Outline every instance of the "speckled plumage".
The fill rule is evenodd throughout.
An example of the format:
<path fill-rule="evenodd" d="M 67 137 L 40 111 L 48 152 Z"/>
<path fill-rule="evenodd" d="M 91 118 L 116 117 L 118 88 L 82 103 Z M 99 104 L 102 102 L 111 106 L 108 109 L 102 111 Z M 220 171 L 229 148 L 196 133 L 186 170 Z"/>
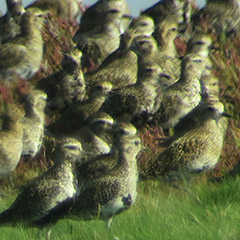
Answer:
<path fill-rule="evenodd" d="M 5 43 L 0 46 L 0 74 L 4 78 L 9 78 L 9 76 L 17 74 L 20 77 L 28 80 L 33 77 L 40 67 L 43 55 L 43 41 L 41 31 L 44 21 L 43 15 L 43 11 L 27 10 L 25 14 L 22 16 L 21 29 L 22 27 L 21 33 L 19 36 Z"/>
<path fill-rule="evenodd" d="M 103 105 L 102 109 L 110 114 L 112 117 L 126 121 L 130 121 L 141 118 L 141 119 L 146 121 L 150 117 L 157 111 L 160 106 L 161 101 L 163 93 L 162 91 L 161 80 L 162 69 L 157 65 L 154 65 L 147 67 L 141 71 L 141 76 L 139 76 L 136 84 L 117 89 L 111 92 Z"/>
<path fill-rule="evenodd" d="M 184 67 L 183 67 L 181 79 L 176 83 L 168 88 L 164 94 L 161 106 L 155 116 L 155 120 L 160 123 L 163 128 L 167 128 L 174 127 L 180 120 L 182 118 L 186 115 L 200 103 L 201 99 L 201 91 L 200 78 L 204 70 L 205 65 L 201 58 L 185 58 L 183 63 Z"/>
<path fill-rule="evenodd" d="M 228 123 L 228 121 L 223 110 L 223 104 L 218 101 L 207 103 L 203 103 L 195 113 L 198 117 L 197 124 L 187 131 L 174 141 L 157 157 L 153 164 L 143 171 L 140 175 L 147 177 L 156 177 L 162 175 L 169 175 L 173 178 L 182 174 L 197 173 L 213 169 L 217 162 L 221 153 L 224 138 Z"/>
<path fill-rule="evenodd" d="M 128 15 L 130 13 L 126 0 L 99 0 L 98 2 L 86 9 L 86 10 L 80 20 L 80 24 L 79 29 L 76 33 L 73 39 L 73 40 L 77 42 L 78 37 L 83 33 L 89 32 L 90 31 L 94 28 L 103 25 L 104 13 L 106 11 L 112 9 L 118 9 L 122 14 L 122 15 L 126 14 Z"/>
<path fill-rule="evenodd" d="M 22 140 L 23 134 L 23 130 L 22 126 L 21 121 L 24 115 L 24 111 L 20 108 L 14 105 L 9 105 L 6 114 L 3 119 L 2 129 L 0 132 L 0 177 L 6 176 L 7 175 L 11 173 L 16 167 L 20 159 L 23 145 Z"/>
<path fill-rule="evenodd" d="M 79 2 L 80 4 L 81 0 L 63 0 L 65 1 L 59 0 L 50 0 L 52 1 L 46 0 L 37 0 L 27 6 L 27 8 L 34 8 L 39 9 L 43 11 L 49 11 L 55 14 L 59 17 L 65 19 L 75 19 L 80 16 L 80 11 Z"/>
<path fill-rule="evenodd" d="M 21 33 L 21 24 L 22 16 L 25 12 L 25 10 L 22 4 L 22 0 L 8 0 L 6 1 L 7 5 L 7 12 L 4 16 L 0 18 L 0 41 L 2 44 L 14 38 Z"/>
<path fill-rule="evenodd" d="M 166 87 L 174 83 L 179 79 L 181 70 L 181 61 L 177 58 L 165 55 L 161 55 L 161 53 L 159 50 L 156 40 L 151 36 L 146 36 L 142 35 L 137 37 L 133 40 L 133 42 L 131 48 L 134 52 L 135 51 L 138 56 L 138 63 L 140 68 L 146 66 L 153 64 L 157 64 L 161 67 L 163 72 L 169 76 L 169 78 L 165 83 Z"/>
<path fill-rule="evenodd" d="M 88 100 L 82 102 L 78 102 L 74 103 L 67 109 L 64 112 L 59 119 L 57 119 L 54 123 L 47 127 L 52 132 L 57 135 L 68 134 L 66 133 L 71 134 L 79 128 L 88 120 L 98 112 L 112 88 L 112 84 L 108 82 L 102 82 L 102 83 L 98 85 L 91 89 L 90 95 Z"/>
<path fill-rule="evenodd" d="M 92 63 L 96 69 L 100 65 L 107 56 L 118 48 L 120 40 L 120 36 L 122 32 L 122 23 L 123 19 L 122 14 L 119 10 L 115 9 L 111 9 L 103 13 L 103 23 L 101 26 L 97 27 L 86 33 L 82 33 L 78 38 L 77 43 L 78 48 L 83 52 L 83 67 L 91 67 Z"/>
<path fill-rule="evenodd" d="M 39 151 L 42 145 L 43 138 L 44 134 L 45 114 L 44 110 L 47 102 L 47 94 L 40 90 L 32 90 L 30 93 L 25 96 L 24 106 L 25 108 L 25 116 L 22 120 L 23 130 L 23 145 L 22 154 L 27 156 L 34 157 Z"/>
<path fill-rule="evenodd" d="M 114 119 L 109 115 L 103 112 L 98 112 L 93 118 L 90 122 L 85 124 L 80 129 L 73 133 L 73 136 L 81 141 L 82 144 L 85 151 L 90 153 L 92 157 L 104 154 L 106 154 L 110 153 L 112 145 L 112 128 L 114 123 Z"/>
<path fill-rule="evenodd" d="M 227 33 L 226 34 L 231 36 L 235 34 L 239 31 L 240 27 L 240 19 L 239 21 L 240 13 L 240 4 L 239 0 L 209 0 L 203 8 L 197 12 L 193 19 L 195 21 L 193 21 L 195 26 L 199 24 L 199 19 L 204 18 L 206 18 L 212 25 L 217 34 L 219 35 L 223 32 Z"/>
<path fill-rule="evenodd" d="M 79 182 L 82 182 L 80 194 L 75 204 L 70 213 L 69 217 L 73 219 L 78 219 L 89 220 L 99 218 L 106 221 L 109 228 L 112 217 L 127 209 L 133 205 L 136 199 L 137 193 L 136 189 L 138 177 L 136 157 L 141 148 L 140 138 L 132 137 L 120 142 L 118 151 L 116 164 L 106 172 L 93 170 L 93 172 L 88 172 L 88 164 L 92 163 L 83 164 L 79 170 Z"/>
<path fill-rule="evenodd" d="M 68 53 L 64 54 L 64 57 L 62 61 L 62 69 L 59 71 L 45 78 L 38 81 L 37 86 L 45 91 L 48 95 L 48 109 L 55 111 L 60 111 L 60 112 L 70 106 L 73 102 L 83 101 L 86 93 L 86 87 L 84 75 L 82 70 L 81 63 L 82 52 L 76 48 L 74 48 Z"/>
<path fill-rule="evenodd" d="M 62 140 L 58 149 L 57 160 L 55 165 L 38 177 L 34 179 L 21 189 L 21 191 L 14 202 L 11 207 L 0 214 L 0 226 L 17 226 L 21 223 L 23 227 L 37 227 L 42 228 L 46 227 L 50 229 L 52 225 L 56 224 L 58 220 L 64 217 L 72 206 L 78 194 L 76 167 L 78 161 L 81 161 L 82 148 L 80 143 L 73 139 L 67 139 Z"/>

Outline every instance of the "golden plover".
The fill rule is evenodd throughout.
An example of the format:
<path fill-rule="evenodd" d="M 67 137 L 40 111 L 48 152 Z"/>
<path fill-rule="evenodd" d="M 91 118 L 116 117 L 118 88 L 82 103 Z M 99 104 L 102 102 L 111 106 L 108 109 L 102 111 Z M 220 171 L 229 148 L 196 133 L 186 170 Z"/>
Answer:
<path fill-rule="evenodd" d="M 82 70 L 81 63 L 82 52 L 76 48 L 75 48 L 69 52 L 71 53 L 65 53 L 62 62 L 62 67 L 63 69 L 39 81 L 37 86 L 47 92 L 48 96 L 48 108 L 51 110 L 56 110 L 61 111 L 65 109 L 70 106 L 73 102 L 83 101 L 86 93 L 86 87 L 84 75 Z"/>
<path fill-rule="evenodd" d="M 142 35 L 135 38 L 132 43 L 131 48 L 138 56 L 138 63 L 140 68 L 146 66 L 153 64 L 157 64 L 161 67 L 163 72 L 170 77 L 167 82 L 164 83 L 169 86 L 176 82 L 179 79 L 181 70 L 181 62 L 178 58 L 172 57 L 165 55 L 161 55 L 161 53 L 159 50 L 156 40 L 151 36 L 146 36 Z"/>
<path fill-rule="evenodd" d="M 160 106 L 162 95 L 161 77 L 162 69 L 158 65 L 155 65 L 144 68 L 141 72 L 141 77 L 140 75 L 136 84 L 117 89 L 111 92 L 103 105 L 102 110 L 107 112 L 113 117 L 119 120 L 126 121 L 130 121 L 141 118 L 146 120 L 156 112 Z"/>
<path fill-rule="evenodd" d="M 25 96 L 24 95 L 24 100 L 25 116 L 22 120 L 23 130 L 23 145 L 22 154 L 27 156 L 34 157 L 39 151 L 42 145 L 43 138 L 44 134 L 45 114 L 44 110 L 47 102 L 47 94 L 40 90 L 32 90 L 30 93 Z"/>
<path fill-rule="evenodd" d="M 88 120 L 98 112 L 102 106 L 108 94 L 111 90 L 112 88 L 112 84 L 108 82 L 101 82 L 103 83 L 97 85 L 93 88 L 91 90 L 90 95 L 88 100 L 82 102 L 78 102 L 74 103 L 65 110 L 59 119 L 48 127 L 49 131 L 54 133 L 58 135 L 69 133 L 73 133 L 74 132 L 84 124 Z"/>
<path fill-rule="evenodd" d="M 130 12 L 126 0 L 99 0 L 99 1 L 90 7 L 86 9 L 80 20 L 80 24 L 79 29 L 76 33 L 73 39 L 76 42 L 78 42 L 78 38 L 82 35 L 81 34 L 91 31 L 94 27 L 102 26 L 104 22 L 104 12 L 109 10 L 111 9 L 115 9 L 119 10 L 122 14 L 123 15 L 128 15 Z M 124 27 L 127 28 L 128 24 Z"/>
<path fill-rule="evenodd" d="M 105 172 L 99 173 L 99 171 L 88 172 L 88 163 L 82 165 L 79 169 L 79 183 L 81 187 L 79 196 L 69 215 L 69 218 L 76 219 L 89 220 L 99 218 L 107 222 L 107 226 L 109 229 L 113 217 L 132 206 L 136 200 L 137 194 L 136 188 L 137 186 L 138 176 L 136 156 L 141 149 L 141 143 L 140 138 L 136 137 L 132 137 L 119 142 L 117 157 L 117 162 L 114 167 Z M 94 176 L 98 172 L 100 176 Z"/>
<path fill-rule="evenodd" d="M 91 67 L 91 64 L 94 64 L 94 67 L 98 67 L 107 56 L 118 48 L 120 40 L 120 37 L 122 29 L 121 25 L 122 21 L 122 14 L 119 10 L 115 9 L 110 9 L 103 14 L 104 21 L 103 25 L 95 28 L 89 32 L 81 34 L 81 35 L 78 39 L 77 45 L 79 49 L 83 52 L 83 67 Z"/>
<path fill-rule="evenodd" d="M 3 116 L 3 120 L 2 129 L 0 132 L 0 177 L 2 177 L 11 173 L 16 167 L 20 159 L 23 145 L 22 139 L 23 137 L 23 130 L 21 122 L 25 112 L 18 107 L 14 105 L 9 105 L 5 116 Z"/>
<path fill-rule="evenodd" d="M 63 0 L 65 1 L 57 0 L 50 0 L 52 1 L 46 0 L 37 0 L 27 6 L 27 8 L 35 8 L 39 9 L 43 11 L 50 11 L 50 12 L 55 14 L 59 17 L 65 19 L 76 19 L 78 16 L 79 18 L 80 10 L 79 3 L 83 0 Z"/>
<path fill-rule="evenodd" d="M 79 139 L 82 144 L 85 151 L 90 153 L 92 157 L 110 153 L 112 146 L 112 128 L 114 123 L 114 119 L 109 115 L 103 112 L 99 112 L 93 118 L 93 120 L 89 121 L 91 122 L 84 125 L 78 130 L 72 134 L 76 139 Z"/>
<path fill-rule="evenodd" d="M 22 29 L 20 35 L 13 39 L 0 46 L 0 73 L 3 77 L 8 77 L 12 74 L 16 74 L 20 77 L 28 80 L 39 70 L 41 63 L 43 55 L 43 41 L 41 33 L 41 30 L 44 22 L 43 13 L 42 11 L 37 11 L 28 9 L 22 17 L 21 27 Z"/>
<path fill-rule="evenodd" d="M 2 44 L 14 38 L 21 33 L 21 22 L 22 16 L 25 12 L 25 10 L 22 4 L 22 0 L 8 0 L 6 1 L 7 5 L 7 12 L 4 16 L 0 18 L 0 41 Z"/>
<path fill-rule="evenodd" d="M 38 177 L 29 182 L 26 186 L 24 186 L 11 207 L 0 214 L 0 226 L 19 226 L 20 223 L 25 227 L 32 227 L 47 228 L 47 239 L 49 239 L 51 227 L 56 224 L 59 219 L 63 218 L 72 206 L 75 200 L 78 195 L 77 176 L 76 168 L 81 160 L 82 148 L 80 143 L 74 139 L 68 139 L 63 140 L 60 147 L 58 149 L 59 153 L 55 155 L 58 157 L 55 165 Z"/>
<path fill-rule="evenodd" d="M 209 103 L 203 103 L 196 113 L 198 117 L 197 121 L 197 125 L 174 141 L 158 156 L 153 164 L 143 171 L 142 175 L 148 177 L 156 177 L 162 175 L 168 175 L 173 178 L 177 177 L 187 177 L 188 174 L 194 173 L 198 173 L 212 169 L 213 169 L 218 161 L 222 149 L 224 138 L 228 123 L 228 114 L 224 113 L 224 107 L 222 103 L 218 101 L 214 101 Z"/>
<path fill-rule="evenodd" d="M 170 128 L 175 126 L 179 121 L 182 118 L 186 115 L 200 103 L 201 99 L 201 91 L 200 78 L 204 70 L 205 65 L 201 58 L 184 58 L 184 67 L 181 78 L 178 82 L 168 88 L 164 94 L 161 106 L 157 113 L 155 117 L 162 126 L 164 128 Z"/>

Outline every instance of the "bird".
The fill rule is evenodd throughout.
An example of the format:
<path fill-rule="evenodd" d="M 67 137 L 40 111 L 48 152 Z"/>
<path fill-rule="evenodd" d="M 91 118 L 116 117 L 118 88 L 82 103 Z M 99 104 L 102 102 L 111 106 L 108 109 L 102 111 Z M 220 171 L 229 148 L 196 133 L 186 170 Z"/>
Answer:
<path fill-rule="evenodd" d="M 43 11 L 48 11 L 63 19 L 76 19 L 79 17 L 80 13 L 80 8 L 79 4 L 83 1 L 79 0 L 67 0 L 63 1 L 59 0 L 50 0 L 52 1 L 44 0 L 37 0 L 32 3 L 31 3 L 25 8 L 35 8 L 39 9 Z"/>
<path fill-rule="evenodd" d="M 203 102 L 194 113 L 198 116 L 197 124 L 177 138 L 164 150 L 158 155 L 153 163 L 145 169 L 144 169 L 140 175 L 144 178 L 154 178 L 160 176 L 169 176 L 170 180 L 174 181 L 180 178 L 185 180 L 193 174 L 197 174 L 203 172 L 213 169 L 218 161 L 222 148 L 226 130 L 227 128 L 229 115 L 224 112 L 224 105 L 218 100 L 215 101 Z"/>
<path fill-rule="evenodd" d="M 121 35 L 119 47 L 104 60 L 97 70 L 92 72 L 93 73 L 86 74 L 86 78 L 91 86 L 99 82 L 107 80 L 113 84 L 113 89 L 122 87 L 136 83 L 137 79 L 138 67 L 137 63 L 138 59 L 137 55 L 130 49 L 131 44 L 133 39 L 141 34 L 150 35 L 154 32 L 154 25 L 153 21 L 150 17 L 144 16 L 140 16 L 132 20 L 130 24 L 129 29 L 127 30 Z M 119 71 L 119 66 L 121 66 L 121 71 Z"/>
<path fill-rule="evenodd" d="M 45 78 L 44 78 L 37 82 L 37 87 L 45 91 L 48 95 L 48 110 L 61 112 L 70 106 L 72 103 L 84 100 L 86 92 L 86 87 L 84 75 L 82 69 L 81 62 L 82 52 L 76 47 L 69 52 L 63 55 L 63 59 L 61 65 L 62 65 L 62 69 Z"/>
<path fill-rule="evenodd" d="M 145 122 L 152 116 L 153 116 L 160 106 L 163 94 L 161 82 L 161 78 L 162 70 L 158 65 L 152 65 L 147 67 L 141 71 L 141 76 L 138 77 L 137 83 L 132 85 L 113 90 L 109 94 L 107 98 L 102 107 L 102 111 L 104 111 L 111 115 L 115 119 L 125 121 L 130 121 L 134 120 L 140 121 L 140 119 Z"/>
<path fill-rule="evenodd" d="M 0 75 L 5 79 L 10 79 L 9 75 L 17 75 L 21 78 L 28 80 L 32 78 L 39 69 L 40 67 L 43 55 L 43 41 L 41 31 L 44 21 L 43 12 L 39 10 L 39 11 L 27 9 L 25 14 L 23 14 L 21 24 L 21 34 L 15 38 L 5 43 L 0 46 Z"/>
<path fill-rule="evenodd" d="M 80 23 L 79 28 L 75 35 L 74 34 L 73 40 L 74 42 L 78 42 L 78 38 L 84 33 L 91 31 L 92 29 L 103 25 L 104 21 L 104 12 L 109 10 L 112 9 L 118 9 L 122 14 L 123 15 L 129 15 L 130 13 L 126 0 L 99 0 L 93 5 L 86 9 L 80 20 Z M 127 28 L 129 24 L 126 24 L 125 28 Z"/>
<path fill-rule="evenodd" d="M 156 26 L 153 35 L 156 40 L 158 44 L 159 50 L 161 55 L 166 55 L 175 58 L 177 57 L 177 53 L 174 40 L 175 40 L 178 35 L 178 23 L 175 18 L 171 17 L 172 18 L 167 18 L 167 19 L 156 24 Z"/>
<path fill-rule="evenodd" d="M 170 16 L 176 17 L 177 18 L 179 23 L 183 21 L 183 13 L 184 1 L 174 0 L 161 0 L 149 8 L 141 12 L 141 14 L 146 15 L 147 15 L 153 18 L 155 23 L 163 21 Z"/>
<path fill-rule="evenodd" d="M 186 115 L 200 103 L 201 99 L 201 90 L 200 79 L 205 67 L 204 62 L 201 57 L 195 57 L 193 58 L 189 57 L 184 59 L 183 64 L 182 76 L 179 81 L 167 88 L 164 94 L 161 105 L 154 117 L 155 121 L 161 125 L 164 129 L 173 128 L 180 120 L 182 118 Z"/>
<path fill-rule="evenodd" d="M 0 41 L 2 44 L 12 39 L 13 39 L 21 33 L 21 23 L 22 17 L 25 12 L 25 9 L 22 4 L 22 0 L 8 0 L 6 1 L 7 5 L 7 12 L 4 16 L 0 18 Z"/>
<path fill-rule="evenodd" d="M 47 94 L 41 90 L 35 89 L 29 93 L 22 97 L 24 102 L 25 114 L 24 118 L 22 119 L 23 133 L 23 142 L 22 155 L 31 157 L 32 159 L 38 153 L 42 145 L 43 138 L 44 136 L 45 114 L 44 110 L 47 102 Z"/>
<path fill-rule="evenodd" d="M 168 81 L 165 82 L 166 86 L 168 85 L 169 86 L 178 81 L 181 73 L 181 62 L 178 58 L 172 57 L 165 55 L 161 55 L 161 52 L 158 47 L 157 42 L 154 37 L 150 36 L 140 35 L 134 39 L 130 48 L 133 51 L 138 55 L 138 66 L 144 68 L 144 65 L 150 65 L 153 63 L 157 64 L 161 67 L 163 72 L 167 75 L 169 76 Z"/>
<path fill-rule="evenodd" d="M 212 39 L 210 35 L 200 33 L 196 33 L 192 35 L 188 42 L 185 56 L 189 56 L 193 57 L 196 56 L 200 56 L 205 58 L 205 64 L 207 68 L 211 69 L 213 66 L 211 59 L 209 57 L 209 51 L 211 50 L 212 46 Z"/>
<path fill-rule="evenodd" d="M 7 105 L 7 109 L 6 113 L 2 116 L 3 120 L 2 125 L 2 129 L 0 132 L 0 177 L 8 176 L 12 171 L 14 171 L 17 166 L 20 159 L 23 146 L 22 137 L 23 139 L 23 128 L 21 123 L 22 119 L 24 116 L 24 111 L 18 105 L 12 104 L 11 105 Z"/>
<path fill-rule="evenodd" d="M 211 25 L 213 29 L 219 37 L 221 33 L 225 33 L 227 36 L 232 37 L 239 31 L 240 27 L 240 23 L 239 19 L 240 13 L 240 5 L 239 0 L 208 0 L 207 2 L 206 0 L 206 5 L 196 13 L 193 17 L 193 23 L 195 27 L 199 26 L 200 25 L 201 27 L 199 20 L 204 19 L 206 19 Z"/>
<path fill-rule="evenodd" d="M 131 207 L 136 200 L 137 194 L 137 188 L 138 175 L 136 157 L 141 148 L 141 142 L 139 137 L 132 137 L 119 142 L 116 164 L 105 172 L 97 171 L 95 170 L 88 172 L 88 167 L 91 162 L 88 162 L 82 165 L 79 169 L 79 182 L 81 185 L 81 190 L 76 202 L 67 217 L 74 220 L 84 220 L 101 219 L 106 221 L 108 230 L 109 229 L 113 218 L 116 215 Z"/>
<path fill-rule="evenodd" d="M 118 48 L 120 40 L 120 36 L 122 32 L 122 26 L 123 17 L 121 12 L 117 9 L 111 9 L 103 12 L 103 24 L 99 26 L 94 28 L 90 31 L 86 33 L 82 33 L 78 38 L 77 43 L 78 48 L 83 52 L 83 64 L 82 62 L 84 68 L 90 68 L 92 64 L 96 69 L 107 56 Z"/>
<path fill-rule="evenodd" d="M 210 73 L 204 74 L 202 75 L 200 80 L 201 86 L 202 98 L 207 99 L 213 99 L 218 98 L 220 93 L 219 82 L 218 78 L 211 72 Z"/>
<path fill-rule="evenodd" d="M 97 85 L 93 88 L 90 90 L 89 97 L 90 98 L 85 101 L 79 102 L 74 103 L 67 108 L 58 119 L 47 127 L 48 131 L 54 134 L 59 135 L 66 134 L 70 134 L 74 132 L 79 128 L 87 121 L 89 121 L 91 117 L 93 117 L 100 109 L 106 98 L 108 94 L 111 90 L 112 88 L 112 84 L 108 82 L 101 82 L 103 83 Z"/>
<path fill-rule="evenodd" d="M 124 35 L 124 41 L 122 37 L 122 45 L 120 42 L 120 48 L 123 48 L 115 54 L 114 53 L 110 54 L 100 66 L 95 71 L 87 73 L 85 76 L 86 77 L 86 81 L 91 87 L 97 85 L 102 82 L 109 81 L 113 85 L 113 89 L 119 88 L 136 83 L 137 79 L 138 64 L 137 63 L 138 59 L 136 54 L 132 51 L 128 51 L 128 50 L 125 46 L 125 38 L 128 38 L 128 36 Z M 118 67 L 121 66 L 121 69 Z"/>
<path fill-rule="evenodd" d="M 0 214 L 0 226 L 7 226 L 16 227 L 22 224 L 22 226 L 27 228 L 32 227 L 37 227 L 41 229 L 47 229 L 47 239 L 50 239 L 51 227 L 56 224 L 58 220 L 62 219 L 72 207 L 79 191 L 77 181 L 77 165 L 81 163 L 81 154 L 83 154 L 81 143 L 72 138 L 65 138 L 59 141 L 59 145 L 56 150 L 56 158 L 55 165 L 38 177 L 30 181 L 29 183 L 22 187 L 20 192 L 11 206 Z"/>
<path fill-rule="evenodd" d="M 83 149 L 87 152 L 91 153 L 92 157 L 110 153 L 111 152 L 112 144 L 112 130 L 114 122 L 114 119 L 109 115 L 105 113 L 100 111 L 95 115 L 91 121 L 86 123 L 82 127 L 72 134 L 72 138 L 73 137 L 77 139 L 82 143 Z"/>
<path fill-rule="evenodd" d="M 99 68 L 103 68 L 109 64 L 114 65 L 115 62 L 116 67 L 119 61 L 119 64 L 123 64 L 125 62 L 130 63 L 135 66 L 136 56 L 133 52 L 129 50 L 130 47 L 133 39 L 138 36 L 140 35 L 144 35 L 148 36 L 152 35 L 155 25 L 154 27 L 154 22 L 152 18 L 147 16 L 141 15 L 139 17 L 133 18 L 130 24 L 128 29 L 120 36 L 120 43 L 118 49 L 116 50 L 112 53 L 108 55 L 108 56 L 103 62 Z"/>

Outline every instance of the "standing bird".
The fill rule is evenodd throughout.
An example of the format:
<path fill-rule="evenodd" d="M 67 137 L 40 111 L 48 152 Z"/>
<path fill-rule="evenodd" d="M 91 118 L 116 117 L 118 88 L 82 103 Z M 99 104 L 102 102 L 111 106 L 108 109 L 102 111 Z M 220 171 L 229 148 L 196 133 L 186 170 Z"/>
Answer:
<path fill-rule="evenodd" d="M 175 40 L 178 34 L 178 23 L 175 18 L 171 17 L 169 20 L 167 17 L 167 19 L 161 22 L 156 24 L 155 30 L 153 34 L 158 44 L 159 50 L 161 55 L 163 56 L 166 55 L 175 58 L 177 57 L 177 53 L 174 40 Z"/>
<path fill-rule="evenodd" d="M 25 12 L 25 10 L 22 4 L 22 0 L 8 0 L 6 1 L 7 5 L 7 12 L 4 16 L 0 18 L 0 43 L 2 43 L 2 44 L 14 38 L 20 34 L 21 32 L 21 25 L 22 17 Z"/>
<path fill-rule="evenodd" d="M 181 1 L 177 0 L 161 0 L 159 1 L 151 7 L 143 11 L 141 14 L 147 15 L 153 18 L 155 23 L 164 21 L 165 19 L 170 17 L 171 16 L 177 18 L 179 23 L 183 21 L 183 4 Z"/>
<path fill-rule="evenodd" d="M 111 92 L 103 105 L 102 110 L 106 112 L 118 120 L 127 121 L 137 120 L 141 119 L 146 121 L 159 109 L 163 94 L 161 82 L 162 70 L 158 65 L 154 65 L 147 67 L 141 71 L 141 76 L 138 77 L 137 83 L 132 85 L 117 89 Z"/>
<path fill-rule="evenodd" d="M 62 69 L 45 78 L 37 82 L 37 87 L 44 90 L 48 95 L 48 108 L 51 110 L 57 110 L 60 112 L 64 110 L 68 107 L 74 102 L 83 101 L 86 93 L 86 87 L 84 75 L 82 70 L 81 63 L 82 52 L 78 48 L 74 48 L 68 53 L 64 54 L 64 57 L 62 61 Z"/>
<path fill-rule="evenodd" d="M 37 0 L 27 6 L 27 8 L 34 8 L 39 9 L 43 11 L 48 11 L 55 14 L 59 17 L 63 19 L 76 19 L 78 16 L 79 18 L 80 10 L 79 4 L 83 1 L 81 0 L 63 0 L 65 1 L 59 0 L 50 0 L 52 1 L 46 0 Z"/>
<path fill-rule="evenodd" d="M 205 6 L 196 13 L 193 17 L 193 24 L 194 26 L 198 26 L 203 19 L 206 19 L 212 26 L 215 31 L 218 35 L 219 37 L 222 32 L 230 36 L 233 36 L 239 32 L 240 28 L 240 4 L 239 0 L 207 0 Z"/>
<path fill-rule="evenodd" d="M 94 28 L 90 31 L 86 33 L 82 33 L 78 38 L 77 45 L 79 49 L 83 52 L 83 67 L 91 67 L 91 64 L 93 64 L 95 68 L 98 67 L 107 56 L 118 48 L 120 40 L 120 36 L 122 32 L 122 26 L 123 17 L 121 12 L 117 9 L 111 9 L 104 12 L 103 19 L 104 21 L 102 25 Z"/>
<path fill-rule="evenodd" d="M 138 66 L 137 62 L 138 60 L 137 56 L 133 51 L 129 49 L 134 38 L 139 35 L 144 34 L 148 36 L 152 34 L 154 30 L 154 24 L 153 20 L 149 17 L 145 16 L 140 16 L 134 19 L 133 19 L 130 25 L 128 30 L 127 30 L 121 35 L 120 44 L 117 50 L 115 51 L 106 58 L 97 70 L 91 73 L 86 75 L 86 78 L 91 86 L 99 82 L 107 80 L 113 84 L 113 88 L 119 88 L 136 83 L 137 79 Z M 121 66 L 121 69 L 118 67 Z"/>
<path fill-rule="evenodd" d="M 119 10 L 122 14 L 122 16 L 125 15 L 129 15 L 130 11 L 128 7 L 127 2 L 126 0 L 99 0 L 93 5 L 86 9 L 80 20 L 80 25 L 78 30 L 73 38 L 74 42 L 78 42 L 79 36 L 80 38 L 83 33 L 86 33 L 97 27 L 102 26 L 104 23 L 104 13 L 107 11 L 111 9 L 115 9 Z M 128 26 L 128 24 L 127 23 L 123 30 L 125 30 Z"/>
<path fill-rule="evenodd" d="M 23 130 L 23 145 L 22 154 L 28 156 L 32 158 L 38 153 L 42 145 L 42 144 L 44 133 L 45 115 L 44 110 L 47 102 L 47 94 L 40 90 L 32 90 L 30 93 L 25 96 L 24 95 L 24 100 L 25 116 L 22 120 Z"/>
<path fill-rule="evenodd" d="M 112 84 L 108 82 L 102 82 L 102 83 L 96 86 L 90 90 L 90 95 L 88 100 L 81 102 L 77 102 L 72 104 L 69 108 L 64 111 L 60 118 L 55 121 L 54 123 L 49 126 L 48 125 L 48 130 L 53 133 L 57 135 L 68 134 L 70 134 L 74 132 L 78 129 L 84 124 L 99 111 L 106 98 L 108 94 L 111 90 L 112 88 Z"/>
<path fill-rule="evenodd" d="M 68 138 L 61 141 L 56 153 L 56 164 L 40 176 L 34 179 L 21 189 L 21 191 L 12 205 L 6 210 L 0 214 L 0 226 L 10 226 L 15 227 L 21 224 L 25 227 L 37 227 L 41 229 L 46 228 L 47 230 L 47 239 L 50 239 L 51 227 L 54 225 L 69 212 L 75 201 L 79 190 L 77 186 L 77 165 L 80 164 L 82 151 L 81 143 L 73 139 Z"/>
<path fill-rule="evenodd" d="M 179 81 L 168 88 L 164 94 L 164 98 L 163 98 L 161 106 L 155 116 L 155 120 L 165 129 L 174 127 L 179 121 L 199 104 L 201 100 L 201 90 L 200 79 L 205 67 L 204 61 L 200 57 L 196 58 L 192 58 L 188 57 L 190 58 L 185 58 L 183 62 L 183 66 L 182 75 Z"/>
<path fill-rule="evenodd" d="M 44 22 L 43 13 L 42 11 L 37 11 L 28 9 L 22 17 L 21 28 L 21 34 L 12 40 L 5 43 L 0 46 L 0 74 L 4 78 L 9 78 L 9 76 L 17 74 L 20 77 L 28 80 L 33 77 L 40 67 L 43 55 L 43 41 L 41 33 L 41 30 Z"/>
<path fill-rule="evenodd" d="M 197 124 L 174 141 L 157 157 L 151 166 L 141 172 L 140 176 L 148 178 L 167 175 L 174 180 L 178 178 L 188 177 L 189 174 L 203 172 L 214 168 L 220 156 L 228 123 L 227 117 L 229 117 L 229 115 L 225 113 L 223 104 L 217 100 L 206 103 L 204 101 L 195 113 L 198 117 Z"/>
<path fill-rule="evenodd" d="M 141 143 L 140 138 L 136 137 L 126 138 L 119 142 L 117 157 L 117 161 L 114 166 L 106 171 L 97 171 L 93 168 L 89 173 L 89 166 L 91 166 L 91 162 L 82 165 L 79 169 L 79 183 L 81 187 L 78 198 L 68 217 L 72 219 L 89 220 L 99 218 L 106 221 L 108 229 L 109 228 L 113 217 L 132 206 L 136 200 L 137 194 L 136 188 L 137 186 L 138 176 L 136 156 L 141 149 Z"/>
<path fill-rule="evenodd" d="M 109 115 L 103 112 L 98 112 L 93 118 L 90 122 L 82 126 L 82 127 L 72 134 L 76 139 L 79 139 L 83 146 L 83 149 L 87 152 L 91 153 L 91 156 L 97 156 L 110 153 L 110 152 L 112 148 L 112 130 L 114 122 L 114 119 Z"/>
<path fill-rule="evenodd" d="M 23 117 L 24 117 L 24 111 L 22 110 L 18 107 L 14 105 L 9 105 L 5 116 L 3 116 L 2 130 L 0 132 L 0 177 L 2 177 L 10 174 L 16 167 L 20 159 L 23 145 L 22 139 L 23 137 L 23 130 L 21 122 Z"/>
<path fill-rule="evenodd" d="M 143 35 L 136 37 L 133 41 L 130 49 L 134 51 L 138 56 L 138 63 L 140 68 L 144 68 L 146 66 L 153 64 L 157 64 L 161 67 L 163 72 L 167 75 L 169 76 L 169 77 L 165 83 L 166 86 L 169 86 L 178 81 L 180 76 L 181 70 L 181 61 L 177 58 L 166 55 L 161 55 L 161 52 L 158 47 L 157 42 L 152 36 L 146 36 Z"/>

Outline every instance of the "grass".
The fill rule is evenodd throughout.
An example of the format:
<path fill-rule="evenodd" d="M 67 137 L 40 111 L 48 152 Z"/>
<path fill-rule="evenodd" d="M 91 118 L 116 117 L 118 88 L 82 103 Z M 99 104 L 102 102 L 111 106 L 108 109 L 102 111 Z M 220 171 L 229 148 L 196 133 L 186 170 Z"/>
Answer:
<path fill-rule="evenodd" d="M 202 180 L 198 181 L 189 187 L 181 185 L 181 188 L 177 189 L 156 181 L 141 182 L 139 185 L 139 195 L 136 203 L 132 208 L 125 212 L 114 218 L 110 233 L 106 230 L 104 221 L 95 220 L 87 222 L 82 221 L 62 220 L 53 228 L 51 238 L 53 240 L 68 240 L 66 239 L 77 240 L 81 239 L 88 240 L 114 240 L 116 235 L 120 240 L 156 240 L 160 239 L 169 240 L 196 240 L 209 240 L 213 239 L 224 240 L 232 240 L 240 238 L 240 219 L 239 215 L 240 201 L 240 178 L 230 178 L 219 182 L 207 182 Z M 2 239 L 20 240 L 31 240 L 39 238 L 37 229 L 29 229 L 5 227 L 1 229 L 1 235 Z M 3 210 L 10 205 L 13 200 L 13 194 L 9 195 L 0 202 L 0 210 Z"/>

